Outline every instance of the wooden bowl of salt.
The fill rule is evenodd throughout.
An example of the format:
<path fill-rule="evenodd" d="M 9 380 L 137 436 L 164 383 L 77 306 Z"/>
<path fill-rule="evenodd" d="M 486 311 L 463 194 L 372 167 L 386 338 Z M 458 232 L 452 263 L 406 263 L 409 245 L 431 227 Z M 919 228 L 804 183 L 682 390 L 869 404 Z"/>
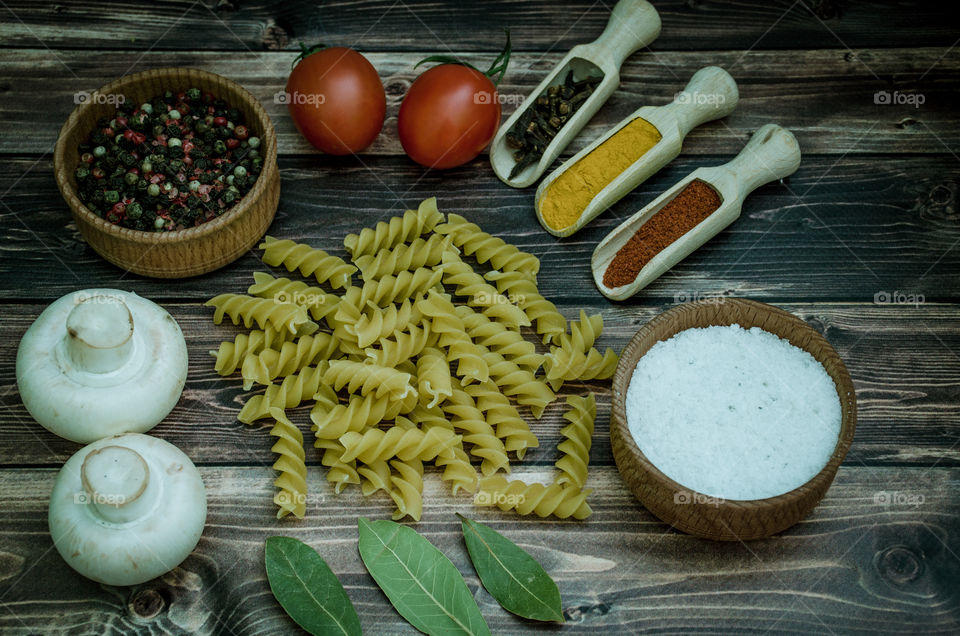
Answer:
<path fill-rule="evenodd" d="M 644 506 L 664 522 L 687 533 L 714 540 L 741 541 L 766 537 L 784 531 L 806 517 L 824 496 L 852 442 L 856 423 L 856 402 L 853 384 L 842 360 L 826 339 L 803 321 L 784 310 L 759 302 L 736 298 L 716 298 L 679 305 L 655 317 L 636 333 L 621 355 L 613 383 L 611 438 L 613 453 L 623 479 Z M 737 338 L 745 338 L 750 333 L 806 364 L 806 372 L 825 374 L 819 385 L 821 402 L 817 402 L 816 387 L 807 377 L 789 376 L 795 360 L 755 359 Z M 715 378 L 722 393 L 709 396 L 709 377 L 700 385 L 681 384 L 695 366 L 716 371 L 726 365 L 737 366 L 737 352 L 743 352 L 743 377 L 735 367 Z M 664 361 L 668 346 L 679 355 L 680 333 L 695 347 L 672 370 L 669 365 L 638 367 L 642 359 Z M 710 361 L 712 349 L 704 344 L 704 337 L 726 342 L 724 357 Z M 658 379 L 663 379 L 674 398 L 656 401 Z M 779 386 L 785 395 L 758 398 L 758 394 Z M 733 395 L 745 384 L 745 399 L 738 403 Z M 787 417 L 781 415 L 788 401 L 795 410 Z M 751 372 L 751 359 L 761 365 L 763 372 Z M 684 431 L 684 426 L 695 422 L 699 428 Z M 817 415 L 805 414 L 803 408 L 814 408 Z M 755 409 L 767 407 L 770 418 Z M 806 456 L 820 447 L 820 456 Z"/>

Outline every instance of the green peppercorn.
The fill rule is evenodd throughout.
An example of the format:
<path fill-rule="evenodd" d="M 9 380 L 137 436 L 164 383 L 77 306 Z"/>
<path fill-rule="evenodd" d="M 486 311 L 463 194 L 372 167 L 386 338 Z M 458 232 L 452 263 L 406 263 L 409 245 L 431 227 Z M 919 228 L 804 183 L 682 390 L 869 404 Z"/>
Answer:
<path fill-rule="evenodd" d="M 195 124 L 194 128 L 196 133 L 201 135 L 206 132 L 210 130 L 210 127 L 205 121 L 201 120 Z"/>
<path fill-rule="evenodd" d="M 140 109 L 148 115 L 153 113 L 153 108 L 152 104 L 148 102 L 149 103 L 145 103 L 141 104 Z"/>
<path fill-rule="evenodd" d="M 238 177 L 245 177 L 247 173 L 246 169 L 243 165 L 239 165 L 234 168 L 233 174 Z"/>
<path fill-rule="evenodd" d="M 136 184 L 139 178 L 137 174 L 132 172 L 128 172 L 124 177 L 124 179 L 127 184 L 132 186 Z"/>
<path fill-rule="evenodd" d="M 248 140 L 249 146 L 254 149 L 258 148 L 260 145 L 260 138 L 255 136 L 254 137 L 250 137 Z"/>
<path fill-rule="evenodd" d="M 93 153 L 94 157 L 99 158 L 103 158 L 106 153 L 106 148 L 100 144 L 93 149 Z"/>
<path fill-rule="evenodd" d="M 168 148 L 177 148 L 181 147 L 182 143 L 180 139 L 175 137 L 171 137 L 167 142 Z"/>
<path fill-rule="evenodd" d="M 155 137 L 160 135 L 164 133 L 166 129 L 165 125 L 158 124 L 153 127 L 152 132 L 153 136 Z"/>
<path fill-rule="evenodd" d="M 142 206 L 138 203 L 134 202 L 126 206 L 126 212 L 128 217 L 135 220 L 141 217 L 143 211 Z"/>
<path fill-rule="evenodd" d="M 191 100 L 195 101 L 200 99 L 201 95 L 201 90 L 195 87 L 191 87 L 185 91 L 186 97 Z"/>
<path fill-rule="evenodd" d="M 85 166 L 80 166 L 75 170 L 75 175 L 78 180 L 85 179 L 89 178 L 90 174 L 89 169 Z"/>
<path fill-rule="evenodd" d="M 117 203 L 119 200 L 119 195 L 118 191 L 114 190 L 108 190 L 104 192 L 104 201 L 111 204 Z"/>
<path fill-rule="evenodd" d="M 154 227 L 159 230 L 163 228 L 166 222 L 166 220 L 162 217 L 158 216 L 155 220 L 154 223 Z"/>
<path fill-rule="evenodd" d="M 154 197 L 159 196 L 161 187 L 157 183 L 152 183 L 148 186 L 147 191 L 148 195 Z"/>
<path fill-rule="evenodd" d="M 201 183 L 197 180 L 193 180 L 189 182 L 189 190 L 195 192 L 199 190 Z"/>
<path fill-rule="evenodd" d="M 230 190 L 226 190 L 228 191 L 223 192 L 222 199 L 226 204 L 232 204 L 236 197 L 236 192 Z"/>
<path fill-rule="evenodd" d="M 148 160 L 144 160 L 141 164 L 140 168 L 142 172 L 146 173 L 147 172 L 151 172 L 153 169 L 153 164 Z"/>
<path fill-rule="evenodd" d="M 178 120 L 181 118 L 181 113 L 176 109 L 171 109 L 167 114 L 167 115 L 169 119 Z"/>
<path fill-rule="evenodd" d="M 221 140 L 217 140 L 214 144 L 214 152 L 219 155 L 225 154 L 227 150 L 226 144 Z"/>

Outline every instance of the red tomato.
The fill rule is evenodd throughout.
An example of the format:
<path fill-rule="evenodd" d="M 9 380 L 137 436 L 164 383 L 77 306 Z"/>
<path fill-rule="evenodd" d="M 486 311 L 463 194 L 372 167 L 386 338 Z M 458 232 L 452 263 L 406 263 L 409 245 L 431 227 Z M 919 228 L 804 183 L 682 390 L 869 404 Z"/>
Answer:
<path fill-rule="evenodd" d="M 382 129 L 385 116 L 386 100 L 384 88 L 377 72 L 366 58 L 350 48 L 333 47 L 314 52 L 301 59 L 290 74 L 286 87 L 286 98 L 289 111 L 298 130 L 313 146 L 326 153 L 339 155 L 356 153 L 370 145 Z"/>
<path fill-rule="evenodd" d="M 398 122 L 399 137 L 404 150 L 414 161 L 428 167 L 443 169 L 459 166 L 475 158 L 493 138 L 500 124 L 501 108 L 495 86 L 488 76 L 474 69 L 457 64 L 444 64 L 427 70 L 414 81 L 403 100 L 399 111 Z"/>

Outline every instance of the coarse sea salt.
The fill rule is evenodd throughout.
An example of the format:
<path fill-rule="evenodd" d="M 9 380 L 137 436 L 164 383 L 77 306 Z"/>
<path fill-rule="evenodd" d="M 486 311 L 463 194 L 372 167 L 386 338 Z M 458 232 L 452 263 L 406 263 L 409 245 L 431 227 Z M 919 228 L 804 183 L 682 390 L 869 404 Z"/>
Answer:
<path fill-rule="evenodd" d="M 758 327 L 746 329 L 736 325 L 688 329 L 652 346 L 638 362 L 625 395 L 628 426 L 639 448 L 660 471 L 686 488 L 711 497 L 735 500 L 761 499 L 782 494 L 806 483 L 826 465 L 838 441 L 841 421 L 841 407 L 834 383 L 821 364 L 809 353 Z"/>

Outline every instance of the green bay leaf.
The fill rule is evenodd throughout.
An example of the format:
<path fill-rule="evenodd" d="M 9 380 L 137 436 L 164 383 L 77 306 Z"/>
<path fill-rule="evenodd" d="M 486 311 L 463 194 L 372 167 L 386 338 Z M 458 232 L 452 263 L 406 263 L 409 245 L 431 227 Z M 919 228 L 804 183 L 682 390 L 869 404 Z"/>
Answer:
<path fill-rule="evenodd" d="M 450 560 L 428 540 L 409 527 L 387 520 L 372 521 L 361 517 L 358 521 L 360 555 L 369 572 L 398 612 L 414 627 L 427 634 L 458 634 L 489 635 L 490 631 L 462 576 Z"/>
<path fill-rule="evenodd" d="M 314 549 L 300 541 L 290 537 L 274 536 L 267 539 L 265 545 L 265 565 L 270 588 L 277 600 L 292 619 L 308 632 L 315 635 L 342 634 L 353 636 L 362 634 L 359 618 L 355 609 L 340 582 L 324 560 Z"/>
<path fill-rule="evenodd" d="M 557 585 L 536 560 L 525 551 L 508 539 L 488 526 L 468 519 L 458 514 L 462 522 L 463 534 L 470 558 L 484 587 L 506 610 L 525 618 L 543 621 L 563 621 L 561 597 Z"/>

